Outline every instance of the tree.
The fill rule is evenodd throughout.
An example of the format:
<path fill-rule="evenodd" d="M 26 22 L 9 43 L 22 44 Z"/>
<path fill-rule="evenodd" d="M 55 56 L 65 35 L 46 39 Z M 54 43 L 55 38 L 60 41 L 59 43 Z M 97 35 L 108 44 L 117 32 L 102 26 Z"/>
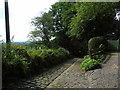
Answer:
<path fill-rule="evenodd" d="M 72 54 L 77 55 L 78 55 L 80 50 L 79 48 L 80 42 L 74 38 L 69 37 L 67 33 L 69 29 L 69 27 L 68 27 L 71 22 L 72 18 L 75 17 L 76 17 L 76 12 L 77 14 L 76 9 L 76 3 L 70 2 L 65 2 L 67 3 L 62 2 L 58 2 L 54 4 L 53 4 L 51 9 L 53 21 L 54 21 L 53 25 L 54 24 L 55 35 L 54 44 L 55 42 L 56 46 L 60 46 L 63 47 L 71 52 Z"/>
<path fill-rule="evenodd" d="M 36 30 L 32 32 L 31 32 L 33 39 L 35 39 L 37 41 L 41 40 L 46 42 L 52 43 L 53 47 L 54 45 L 58 46 L 63 47 L 66 49 L 67 49 L 76 55 L 80 55 L 80 51 L 81 52 L 85 54 L 87 53 L 87 44 L 89 39 L 93 37 L 100 36 L 108 37 L 107 36 L 107 34 L 115 32 L 117 36 L 116 38 L 120 35 L 116 32 L 119 32 L 116 27 L 116 22 L 114 19 L 115 14 L 114 12 L 115 8 L 119 8 L 120 7 L 119 3 L 105 3 L 107 2 L 102 3 L 90 2 L 92 3 L 84 2 L 79 3 L 69 2 L 58 2 L 54 4 L 53 4 L 51 8 L 48 13 L 41 14 L 43 15 L 39 17 L 37 17 L 33 20 L 33 24 L 36 28 Z M 48 43 L 44 44 L 48 46 L 49 46 Z M 54 37 L 54 38 L 51 42 L 52 37 Z M 51 24 L 47 22 L 49 22 L 50 20 Z"/>
<path fill-rule="evenodd" d="M 31 22 L 33 26 L 34 25 L 35 26 L 35 30 L 30 32 L 28 36 L 30 39 L 30 40 L 35 41 L 42 41 L 44 45 L 46 45 L 49 49 L 50 47 L 50 40 L 53 36 L 53 31 L 54 33 L 53 26 L 52 22 L 53 24 L 51 16 L 51 12 L 46 13 L 45 11 L 42 15 L 43 16 L 38 16 L 31 20 L 33 21 Z"/>
<path fill-rule="evenodd" d="M 69 23 L 70 30 L 68 32 L 69 35 L 77 38 L 82 40 L 86 38 L 86 40 L 88 40 L 92 37 L 97 36 L 106 36 L 106 34 L 111 32 L 115 31 L 116 28 L 114 28 L 114 12 L 115 8 L 120 8 L 120 3 L 110 3 L 106 2 L 102 3 L 93 2 L 89 3 L 84 2 L 82 3 L 78 3 L 76 4 L 77 12 L 77 16 L 73 18 L 70 24 Z"/>

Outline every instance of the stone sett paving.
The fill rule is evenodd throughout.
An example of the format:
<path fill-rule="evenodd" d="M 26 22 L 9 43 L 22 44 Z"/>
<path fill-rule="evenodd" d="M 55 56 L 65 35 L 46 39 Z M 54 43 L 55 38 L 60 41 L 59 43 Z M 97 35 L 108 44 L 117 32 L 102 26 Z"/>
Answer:
<path fill-rule="evenodd" d="M 10 85 L 7 87 L 5 88 L 14 88 L 12 89 L 17 88 L 29 88 L 33 89 L 40 88 L 45 88 L 59 76 L 67 69 L 76 61 L 79 59 L 77 58 L 73 58 L 75 59 L 72 59 L 60 64 L 61 65 L 58 65 L 45 72 L 44 72 L 37 76 L 31 78 L 27 80 L 25 79 L 22 80 L 18 83 L 14 83 Z"/>
<path fill-rule="evenodd" d="M 81 60 L 79 60 L 79 59 L 64 72 L 56 79 L 50 84 L 46 87 L 49 88 L 118 88 L 118 53 L 112 53 L 112 55 L 108 61 L 104 64 L 103 62 L 102 64 L 102 68 L 97 69 L 88 71 L 87 72 L 80 70 L 80 69 L 79 65 L 80 67 Z"/>
<path fill-rule="evenodd" d="M 80 70 L 80 64 L 82 61 L 83 60 L 79 58 L 75 58 L 68 61 L 64 63 L 59 65 L 52 68 L 48 71 L 43 73 L 38 76 L 32 78 L 28 80 L 24 80 L 15 85 L 10 86 L 12 87 L 23 88 L 32 88 L 32 90 L 36 88 L 42 88 L 46 89 L 47 90 L 47 88 L 80 88 L 118 88 L 118 58 L 119 60 L 118 55 L 119 57 L 120 53 L 112 53 L 110 58 L 106 63 L 102 63 L 102 68 L 97 69 L 89 71 L 84 71 Z M 36 89 L 38 90 L 40 89 Z"/>

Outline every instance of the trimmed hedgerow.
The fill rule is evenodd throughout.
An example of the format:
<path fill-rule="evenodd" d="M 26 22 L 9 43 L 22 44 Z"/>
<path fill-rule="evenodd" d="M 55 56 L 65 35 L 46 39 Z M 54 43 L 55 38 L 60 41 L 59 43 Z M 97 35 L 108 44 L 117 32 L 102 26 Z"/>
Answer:
<path fill-rule="evenodd" d="M 88 43 L 88 48 L 89 50 L 98 48 L 102 47 L 99 45 L 103 44 L 101 45 L 106 45 L 106 41 L 104 37 L 100 36 L 96 37 L 94 37 L 89 40 Z"/>
<path fill-rule="evenodd" d="M 93 58 L 94 55 L 96 55 L 104 53 L 106 49 L 107 43 L 106 39 L 104 37 L 100 36 L 101 37 L 95 37 L 91 38 L 88 42 L 88 51 L 91 58 Z"/>

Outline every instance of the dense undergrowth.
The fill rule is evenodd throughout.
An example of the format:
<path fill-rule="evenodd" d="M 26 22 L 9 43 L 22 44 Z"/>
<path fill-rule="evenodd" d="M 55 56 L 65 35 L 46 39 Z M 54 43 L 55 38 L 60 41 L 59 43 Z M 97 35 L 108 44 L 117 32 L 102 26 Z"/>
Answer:
<path fill-rule="evenodd" d="M 10 49 L 8 51 L 8 48 L 4 47 L 3 48 L 2 53 L 3 53 L 2 57 L 3 55 L 2 61 L 2 65 L 3 73 L 2 71 L 3 78 L 3 82 L 8 82 L 6 81 L 12 77 L 14 77 L 21 78 L 26 77 L 31 75 L 34 74 L 41 72 L 42 72 L 46 69 L 50 69 L 49 68 L 58 64 L 66 60 L 70 57 L 70 55 L 69 51 L 64 49 L 65 48 L 51 49 L 44 49 L 36 50 L 32 49 L 27 51 L 25 46 L 16 45 L 12 45 Z"/>

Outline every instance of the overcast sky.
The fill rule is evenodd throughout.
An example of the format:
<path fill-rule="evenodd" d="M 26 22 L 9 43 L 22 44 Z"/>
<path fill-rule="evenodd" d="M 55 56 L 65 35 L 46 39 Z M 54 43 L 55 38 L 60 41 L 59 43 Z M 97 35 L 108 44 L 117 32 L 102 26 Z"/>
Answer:
<path fill-rule="evenodd" d="M 51 5 L 58 1 L 59 0 L 9 0 L 9 10 L 10 26 L 10 30 L 11 38 L 14 34 L 14 40 L 12 41 L 26 41 L 28 40 L 27 36 L 29 32 L 33 30 L 30 24 L 32 18 L 34 18 L 36 16 L 40 15 L 40 12 L 43 11 L 48 11 Z M 2 37 L 0 37 L 0 41 L 2 39 L 4 39 L 5 42 L 5 22 L 4 7 L 4 0 L 0 0 L 0 35 L 2 35 Z"/>

